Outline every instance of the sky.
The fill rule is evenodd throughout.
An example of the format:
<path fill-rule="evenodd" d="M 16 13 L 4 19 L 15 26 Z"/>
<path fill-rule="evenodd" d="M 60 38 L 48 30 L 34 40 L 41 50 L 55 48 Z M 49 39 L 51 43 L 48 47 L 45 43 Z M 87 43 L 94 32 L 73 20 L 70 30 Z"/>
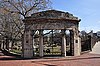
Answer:
<path fill-rule="evenodd" d="M 81 21 L 79 25 L 79 29 L 80 31 L 85 30 L 86 32 L 90 32 L 92 29 L 94 33 L 95 32 L 100 31 L 100 0 L 50 0 L 52 1 L 52 5 L 51 5 L 53 9 L 58 10 L 65 11 L 63 12 L 68 12 L 72 14 L 80 19 L 81 19 Z"/>

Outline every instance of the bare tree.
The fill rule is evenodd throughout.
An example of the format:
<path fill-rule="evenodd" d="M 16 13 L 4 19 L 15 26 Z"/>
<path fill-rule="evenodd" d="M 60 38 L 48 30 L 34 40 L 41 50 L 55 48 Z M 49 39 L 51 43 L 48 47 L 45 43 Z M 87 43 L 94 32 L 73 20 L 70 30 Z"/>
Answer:
<path fill-rule="evenodd" d="M 51 4 L 50 0 L 2 0 L 0 1 L 2 6 L 4 9 L 5 10 L 12 13 L 17 13 L 21 15 L 25 18 L 27 16 L 28 16 L 33 13 L 37 11 L 46 9 L 50 8 L 50 2 Z"/>
<path fill-rule="evenodd" d="M 51 4 L 50 0 L 0 0 L 0 8 L 2 11 L 9 12 L 11 14 L 12 13 L 19 14 L 18 16 L 18 18 L 20 14 L 20 19 L 21 20 L 17 22 L 17 23 L 15 22 L 17 28 L 20 30 L 24 27 L 23 26 L 22 23 L 20 27 L 18 24 L 18 23 L 19 22 L 23 22 L 21 21 L 23 17 L 23 20 L 26 16 L 30 16 L 31 14 L 40 10 L 42 10 L 50 8 L 50 2 Z M 21 32 L 22 32 L 22 31 L 18 31 Z M 12 15 L 12 17 L 13 17 L 13 16 Z"/>
<path fill-rule="evenodd" d="M 0 0 L 0 17 L 1 15 L 0 20 L 1 28 L 0 26 L 1 30 L 0 28 L 0 35 L 1 33 L 3 37 L 4 36 L 6 39 L 10 40 L 9 39 L 13 42 L 14 42 L 14 39 L 21 39 L 22 37 L 22 36 L 24 29 L 23 30 L 24 26 L 24 23 L 23 25 L 22 19 L 23 19 L 28 16 L 29 16 L 33 13 L 38 11 L 51 8 L 50 3 L 51 5 L 51 1 L 49 0 Z"/>
<path fill-rule="evenodd" d="M 5 38 L 6 40 L 3 41 L 7 41 L 5 42 L 7 44 L 9 43 L 9 41 L 11 41 L 14 42 L 14 40 L 20 40 L 21 39 L 22 32 L 21 32 L 23 30 L 23 27 L 21 27 L 23 24 L 22 21 L 20 20 L 20 16 L 18 16 L 18 14 L 12 14 L 8 12 L 5 12 L 0 10 L 0 33 L 4 37 L 3 39 Z M 7 42 L 7 43 L 6 42 Z"/>

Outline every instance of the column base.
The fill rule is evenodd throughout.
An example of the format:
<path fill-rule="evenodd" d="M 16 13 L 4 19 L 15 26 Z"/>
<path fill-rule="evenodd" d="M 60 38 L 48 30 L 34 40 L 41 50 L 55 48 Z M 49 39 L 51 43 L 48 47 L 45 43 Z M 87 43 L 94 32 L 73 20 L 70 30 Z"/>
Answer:
<path fill-rule="evenodd" d="M 64 53 L 61 54 L 63 55 L 61 56 L 66 57 L 66 54 Z"/>

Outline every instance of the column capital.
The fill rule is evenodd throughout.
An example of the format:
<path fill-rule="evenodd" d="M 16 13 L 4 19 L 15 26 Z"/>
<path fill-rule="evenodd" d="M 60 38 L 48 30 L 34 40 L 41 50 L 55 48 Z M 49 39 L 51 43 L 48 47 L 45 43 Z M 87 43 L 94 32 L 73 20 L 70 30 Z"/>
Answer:
<path fill-rule="evenodd" d="M 65 31 L 66 31 L 64 28 L 62 31 L 61 29 L 62 36 L 65 35 Z"/>

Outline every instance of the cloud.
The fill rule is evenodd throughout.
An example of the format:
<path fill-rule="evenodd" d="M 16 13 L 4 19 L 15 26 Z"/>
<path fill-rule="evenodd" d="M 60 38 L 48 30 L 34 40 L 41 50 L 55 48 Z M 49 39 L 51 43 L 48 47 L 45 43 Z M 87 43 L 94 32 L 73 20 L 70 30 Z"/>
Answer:
<path fill-rule="evenodd" d="M 100 21 L 96 22 L 100 24 Z"/>

